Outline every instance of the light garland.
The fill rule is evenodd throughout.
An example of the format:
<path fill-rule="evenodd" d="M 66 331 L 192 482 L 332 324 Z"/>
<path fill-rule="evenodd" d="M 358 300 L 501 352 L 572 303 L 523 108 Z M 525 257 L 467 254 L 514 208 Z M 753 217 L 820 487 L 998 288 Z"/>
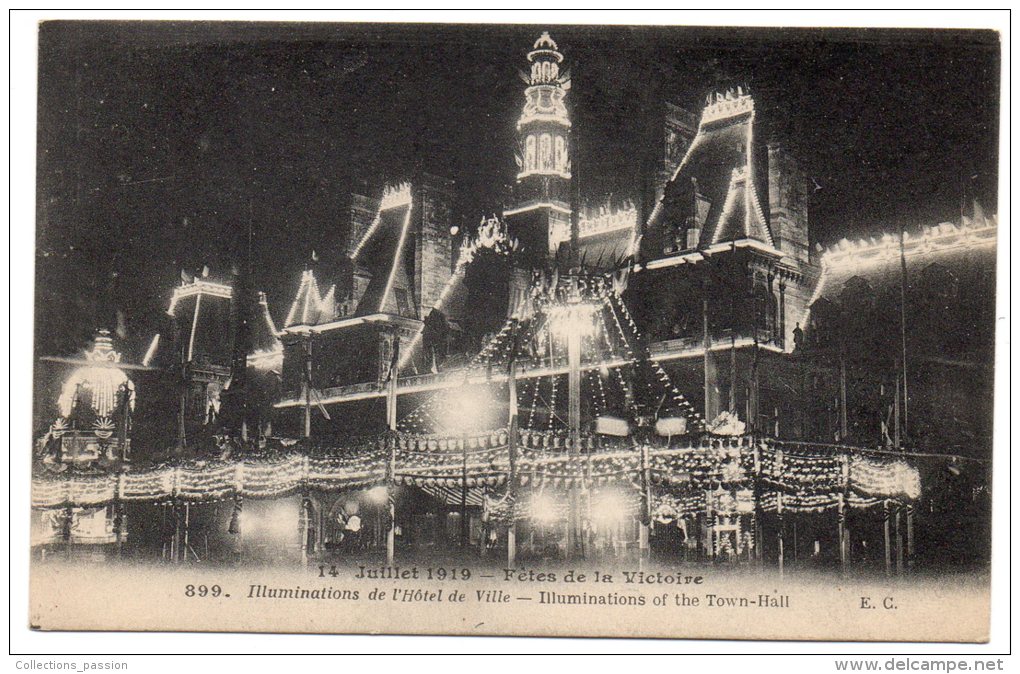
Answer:
<path fill-rule="evenodd" d="M 466 461 L 468 487 L 495 487 L 506 484 L 510 464 L 507 429 L 456 437 L 404 433 L 382 437 L 317 458 L 299 453 L 265 459 L 205 462 L 83 475 L 39 474 L 32 481 L 33 508 L 95 507 L 117 502 L 217 501 L 232 497 L 275 498 L 310 488 L 332 491 L 358 488 L 386 482 L 389 451 L 395 451 L 397 484 L 462 486 Z M 649 445 L 649 465 L 655 490 L 678 494 L 684 504 L 660 502 L 652 508 L 660 520 L 669 511 L 684 513 L 703 508 L 705 493 L 710 493 L 714 510 L 747 514 L 756 479 L 762 492 L 758 506 L 767 511 L 777 511 L 781 494 L 783 508 L 794 512 L 817 512 L 837 507 L 842 494 L 850 508 L 869 508 L 888 499 L 908 503 L 920 497 L 920 473 L 904 460 L 880 461 L 859 455 L 858 450 L 848 449 L 835 452 L 828 448 L 792 453 L 780 443 L 746 436 L 722 438 L 706 436 L 699 439 Z M 521 484 L 529 487 L 622 484 L 638 488 L 641 465 L 640 450 L 624 438 L 583 436 L 580 449 L 587 460 L 587 468 L 572 459 L 568 436 L 561 432 L 522 431 L 517 461 Z"/>

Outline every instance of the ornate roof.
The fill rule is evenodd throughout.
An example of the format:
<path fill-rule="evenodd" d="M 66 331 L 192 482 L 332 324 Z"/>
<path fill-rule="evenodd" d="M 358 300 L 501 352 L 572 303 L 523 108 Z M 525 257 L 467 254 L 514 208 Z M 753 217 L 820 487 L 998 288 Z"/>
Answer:
<path fill-rule="evenodd" d="M 740 88 L 728 92 L 713 94 L 704 108 L 697 133 L 685 156 L 666 185 L 663 198 L 656 206 L 648 222 L 642 248 L 645 259 L 655 259 L 662 256 L 667 248 L 676 248 L 675 236 L 688 227 L 696 227 L 701 230 L 698 240 L 699 247 L 729 240 L 754 239 L 771 246 L 774 242 L 767 218 L 762 208 L 761 192 L 764 185 L 757 182 L 765 177 L 764 169 L 754 159 L 754 100 Z"/>
<path fill-rule="evenodd" d="M 312 326 L 332 321 L 335 317 L 336 312 L 335 301 L 335 286 L 331 287 L 325 295 L 320 294 L 319 287 L 312 270 L 305 270 L 302 274 L 301 282 L 296 296 L 284 322 L 284 329 L 299 326 Z"/>
<path fill-rule="evenodd" d="M 361 316 L 379 313 L 400 313 L 399 304 L 395 297 L 394 288 L 410 288 L 405 261 L 408 235 L 411 227 L 412 201 L 411 186 L 406 183 L 393 188 L 388 188 L 384 193 L 377 216 L 352 256 L 360 272 L 369 276 L 369 283 L 356 308 L 355 315 Z"/>
<path fill-rule="evenodd" d="M 551 37 L 548 31 L 544 31 L 535 42 L 533 46 L 533 50 L 545 50 L 558 51 L 558 47 L 555 41 Z"/>

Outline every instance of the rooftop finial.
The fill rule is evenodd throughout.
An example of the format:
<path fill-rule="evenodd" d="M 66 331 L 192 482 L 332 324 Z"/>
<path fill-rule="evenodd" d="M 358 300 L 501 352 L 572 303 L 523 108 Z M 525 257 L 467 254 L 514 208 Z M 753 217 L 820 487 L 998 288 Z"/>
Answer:
<path fill-rule="evenodd" d="M 542 49 L 547 49 L 556 50 L 558 49 L 557 45 L 550 35 L 548 31 L 543 31 L 540 37 L 534 42 L 533 49 L 537 50 Z"/>

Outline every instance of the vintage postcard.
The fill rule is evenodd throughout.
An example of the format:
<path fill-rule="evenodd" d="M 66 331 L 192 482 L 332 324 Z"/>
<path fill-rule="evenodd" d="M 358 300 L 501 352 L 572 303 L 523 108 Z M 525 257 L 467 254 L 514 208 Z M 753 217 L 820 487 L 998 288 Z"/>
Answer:
<path fill-rule="evenodd" d="M 998 204 L 1000 37 L 995 31 L 530 25 L 53 21 L 39 24 L 34 396 L 29 625 L 38 630 L 204 631 L 982 642 L 989 636 L 993 392 Z"/>

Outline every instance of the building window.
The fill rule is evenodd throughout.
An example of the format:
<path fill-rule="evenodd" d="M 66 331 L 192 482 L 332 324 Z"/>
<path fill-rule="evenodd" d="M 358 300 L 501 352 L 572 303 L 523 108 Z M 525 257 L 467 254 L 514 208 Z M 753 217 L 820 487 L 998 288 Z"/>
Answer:
<path fill-rule="evenodd" d="M 566 170 L 566 159 L 565 142 L 563 136 L 557 136 L 555 142 L 555 166 L 557 170 L 564 171 Z"/>
<path fill-rule="evenodd" d="M 525 162 L 525 171 L 534 171 L 536 168 L 536 143 L 534 134 L 526 137 Z"/>
<path fill-rule="evenodd" d="M 755 327 L 760 339 L 772 340 L 774 336 L 777 320 L 778 303 L 773 293 L 763 284 L 756 284 L 754 292 L 755 306 Z"/>
<path fill-rule="evenodd" d="M 405 289 L 395 288 L 394 291 L 399 315 L 404 316 L 412 316 L 412 311 L 409 299 L 408 293 Z"/>
<path fill-rule="evenodd" d="M 552 166 L 552 147 L 551 136 L 548 134 L 543 134 L 540 138 L 540 149 L 539 153 L 540 157 L 540 168 L 543 170 L 549 170 Z"/>

